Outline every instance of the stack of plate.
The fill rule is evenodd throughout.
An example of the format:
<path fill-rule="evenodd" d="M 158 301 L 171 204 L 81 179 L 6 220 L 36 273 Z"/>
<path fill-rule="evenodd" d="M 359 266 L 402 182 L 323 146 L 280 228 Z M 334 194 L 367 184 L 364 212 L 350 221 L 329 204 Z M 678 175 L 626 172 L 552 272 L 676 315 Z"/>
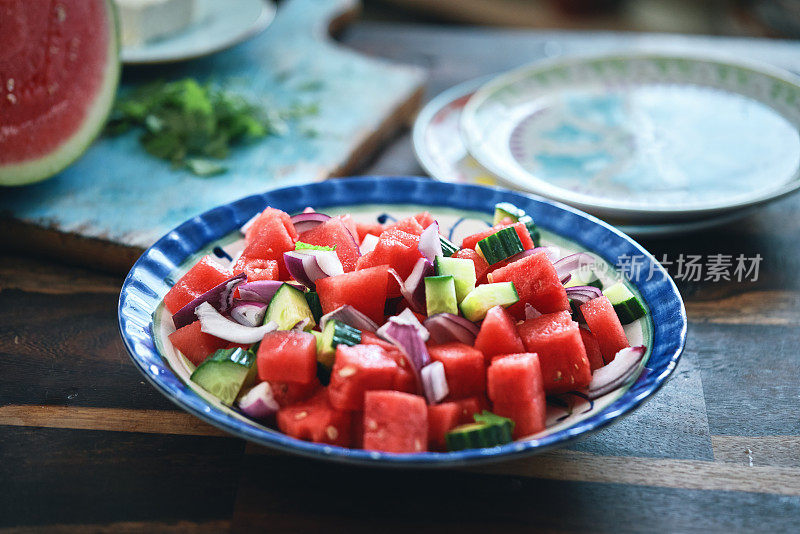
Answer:
<path fill-rule="evenodd" d="M 759 205 L 791 193 L 800 187 L 800 79 L 769 66 L 713 58 L 652 54 L 628 54 L 559 59 L 526 66 L 512 72 L 459 85 L 434 98 L 422 111 L 414 128 L 414 146 L 419 161 L 431 176 L 444 181 L 497 184 L 545 196 L 584 210 L 621 226 L 627 232 L 640 235 L 668 234 L 706 228 L 734 220 Z"/>

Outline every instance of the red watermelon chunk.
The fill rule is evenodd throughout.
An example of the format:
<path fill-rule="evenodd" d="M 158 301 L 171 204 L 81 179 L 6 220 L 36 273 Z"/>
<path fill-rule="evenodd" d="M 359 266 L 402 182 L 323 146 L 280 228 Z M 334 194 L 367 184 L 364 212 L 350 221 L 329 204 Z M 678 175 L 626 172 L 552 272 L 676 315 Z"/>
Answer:
<path fill-rule="evenodd" d="M 288 406 L 305 400 L 312 396 L 321 385 L 318 379 L 315 376 L 312 381 L 306 384 L 270 381 L 270 385 L 275 399 L 279 406 Z"/>
<path fill-rule="evenodd" d="M 604 366 L 605 364 L 600 347 L 595 337 L 588 329 L 583 326 L 580 326 L 580 333 L 592 371 Z"/>
<path fill-rule="evenodd" d="M 171 333 L 168 337 L 174 348 L 181 352 L 184 356 L 196 366 L 200 365 L 209 355 L 220 349 L 227 348 L 229 342 L 201 331 L 201 325 L 200 321 L 196 321 Z"/>
<path fill-rule="evenodd" d="M 455 402 L 447 402 L 436 405 L 429 405 L 427 417 L 428 419 L 428 446 L 430 450 L 437 450 L 442 451 L 446 450 L 446 441 L 445 437 L 448 432 L 460 424 L 461 418 L 461 406 Z"/>
<path fill-rule="evenodd" d="M 298 439 L 346 447 L 351 445 L 351 428 L 352 424 L 350 412 L 336 410 L 330 404 L 327 391 L 323 388 L 307 401 L 280 409 L 277 414 L 277 420 L 278 428 L 287 435 Z"/>
<path fill-rule="evenodd" d="M 358 238 L 359 243 L 363 242 L 364 237 L 369 234 L 379 237 L 384 230 L 383 224 L 377 223 L 368 223 L 356 222 L 356 227 Z"/>
<path fill-rule="evenodd" d="M 486 371 L 483 354 L 474 348 L 462 343 L 453 342 L 430 347 L 429 352 L 432 361 L 439 361 L 443 364 L 449 392 L 446 400 L 460 399 L 472 396 L 485 394 L 486 378 Z"/>
<path fill-rule="evenodd" d="M 482 394 L 454 401 L 453 402 L 459 406 L 459 424 L 471 423 L 475 422 L 474 418 L 474 414 L 481 413 L 485 410 L 490 410 L 489 400 Z"/>
<path fill-rule="evenodd" d="M 620 321 L 608 298 L 604 295 L 598 298 L 593 299 L 583 304 L 580 309 L 587 324 L 598 344 L 602 355 L 606 363 L 613 361 L 617 352 L 622 349 L 630 346 Z"/>
<path fill-rule="evenodd" d="M 414 216 L 412 216 L 399 220 L 393 224 L 388 226 L 386 230 L 396 230 L 418 236 L 423 232 L 424 228 Z"/>
<path fill-rule="evenodd" d="M 485 230 L 466 237 L 462 240 L 462 248 L 467 248 L 477 250 L 477 243 L 483 239 L 509 226 L 513 226 L 518 234 L 524 250 L 534 248 L 534 243 L 526 226 L 522 223 L 515 223 L 512 225 L 508 225 L 502 224 L 494 226 Z"/>
<path fill-rule="evenodd" d="M 427 450 L 428 435 L 427 407 L 424 399 L 420 396 L 394 391 L 370 391 L 365 394 L 364 407 L 364 430 L 363 447 L 368 450 L 376 450 L 394 453 L 413 453 Z"/>
<path fill-rule="evenodd" d="M 390 389 L 394 387 L 398 372 L 398 366 L 395 360 L 380 347 L 373 345 L 362 345 L 348 346 L 340 344 L 337 348 L 329 386 L 330 398 L 332 404 L 336 409 L 358 411 L 363 410 L 364 402 L 365 391 Z"/>
<path fill-rule="evenodd" d="M 288 214 L 278 209 L 268 207 L 258 215 L 247 229 L 245 235 L 245 240 L 249 245 L 260 233 L 263 226 L 267 225 L 276 220 L 282 224 L 293 241 L 298 240 L 298 234 Z"/>
<path fill-rule="evenodd" d="M 240 261 L 247 262 L 257 259 L 277 261 L 281 280 L 289 279 L 289 274 L 283 260 L 283 253 L 295 249 L 295 240 L 287 229 L 282 218 L 274 213 L 270 216 L 265 217 L 253 231 L 251 239 L 240 256 Z"/>
<path fill-rule="evenodd" d="M 279 280 L 280 275 L 279 262 L 275 260 L 247 258 L 241 255 L 234 264 L 232 271 L 234 275 L 244 273 L 247 277 L 248 282 L 263 280 Z"/>
<path fill-rule="evenodd" d="M 542 375 L 538 355 L 529 353 L 505 355 L 493 360 L 487 371 L 487 390 L 490 400 L 494 403 L 510 404 L 517 403 L 525 403 L 540 397 L 543 402 L 545 395 L 542 382 Z"/>
<path fill-rule="evenodd" d="M 579 331 L 578 324 L 572 321 L 570 314 L 565 311 L 529 319 L 518 325 L 518 330 L 527 351 L 538 354 L 541 368 L 545 393 L 555 394 L 584 388 L 588 386 L 592 378 L 590 366 Z"/>
<path fill-rule="evenodd" d="M 291 330 L 289 331 L 277 331 L 269 333 L 263 338 L 259 346 L 257 357 L 258 375 L 261 380 L 305 384 L 312 383 L 316 376 L 316 338 L 312 335 L 305 332 Z"/>
<path fill-rule="evenodd" d="M 503 354 L 514 354 L 526 352 L 517 331 L 515 321 L 502 306 L 495 306 L 488 311 L 482 323 L 474 344 L 475 348 L 483 353 L 487 364 L 491 361 L 492 356 Z"/>
<path fill-rule="evenodd" d="M 525 315 L 525 304 L 529 303 L 541 313 L 551 313 L 569 309 L 569 302 L 566 291 L 561 282 L 552 263 L 544 252 L 537 252 L 513 262 L 492 272 L 489 276 L 489 281 L 494 283 L 505 282 L 513 282 L 519 297 L 519 301 L 507 309 L 515 318 L 522 319 Z"/>
<path fill-rule="evenodd" d="M 345 274 L 355 270 L 357 261 L 360 255 L 359 247 L 355 237 L 348 228 L 348 226 L 342 219 L 334 217 L 328 220 L 316 227 L 302 234 L 298 240 L 313 245 L 335 247 L 337 255 L 342 264 Z"/>
<path fill-rule="evenodd" d="M 546 419 L 546 400 L 544 395 L 526 402 L 518 403 L 494 403 L 493 408 L 494 412 L 498 415 L 512 419 L 515 423 L 513 435 L 514 439 L 519 439 L 540 432 L 545 429 Z"/>
<path fill-rule="evenodd" d="M 436 222 L 434 218 L 427 210 L 423 212 L 417 213 L 414 217 L 423 229 L 426 228 L 435 222 Z"/>
<path fill-rule="evenodd" d="M 485 277 L 490 268 L 485 259 L 474 250 L 469 248 L 462 248 L 453 255 L 454 258 L 468 259 L 473 261 L 475 268 L 477 283 L 485 283 L 486 281 Z"/>
<path fill-rule="evenodd" d="M 335 276 L 319 279 L 316 284 L 323 312 L 327 314 L 348 303 L 380 325 L 383 321 L 383 314 L 387 290 L 388 268 L 385 264 L 376 267 L 350 272 Z"/>
<path fill-rule="evenodd" d="M 397 229 L 387 230 L 381 234 L 379 241 L 374 250 L 359 258 L 356 267 L 357 271 L 381 265 L 386 265 L 395 270 L 400 277 L 405 280 L 411 272 L 418 259 L 422 256 L 418 249 L 419 237 Z M 393 275 L 388 278 L 387 294 L 389 298 L 401 296 L 399 285 Z"/>
<path fill-rule="evenodd" d="M 164 297 L 165 306 L 170 313 L 174 314 L 197 297 L 227 280 L 230 276 L 229 272 L 210 256 L 205 256 L 178 280 Z"/>

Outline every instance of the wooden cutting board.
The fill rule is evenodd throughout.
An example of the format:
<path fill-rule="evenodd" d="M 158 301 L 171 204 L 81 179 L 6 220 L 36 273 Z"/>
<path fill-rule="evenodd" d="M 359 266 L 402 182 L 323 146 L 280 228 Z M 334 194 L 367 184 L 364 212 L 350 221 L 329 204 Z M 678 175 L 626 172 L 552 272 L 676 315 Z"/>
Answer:
<path fill-rule="evenodd" d="M 414 114 L 421 100 L 424 73 L 420 69 L 376 60 L 346 49 L 332 41 L 329 34 L 354 18 L 360 6 L 357 0 L 287 0 L 281 4 L 274 22 L 266 31 L 249 42 L 207 58 L 169 66 L 127 69 L 123 76 L 124 87 L 152 80 L 190 76 L 238 84 L 257 94 L 267 95 L 282 107 L 299 102 L 319 105 L 319 113 L 300 119 L 301 127 L 235 150 L 227 162 L 229 172 L 215 177 L 198 177 L 147 155 L 139 146 L 136 133 L 98 140 L 78 162 L 51 180 L 33 186 L 0 189 L 0 243 L 27 251 L 58 256 L 65 260 L 125 272 L 147 246 L 181 222 L 212 207 L 251 194 L 283 186 L 349 174 Z"/>

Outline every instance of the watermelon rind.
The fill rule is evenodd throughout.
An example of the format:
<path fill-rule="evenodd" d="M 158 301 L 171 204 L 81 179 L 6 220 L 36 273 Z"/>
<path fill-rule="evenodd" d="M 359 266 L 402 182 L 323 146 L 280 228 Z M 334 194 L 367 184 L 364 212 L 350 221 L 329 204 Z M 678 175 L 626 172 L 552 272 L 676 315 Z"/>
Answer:
<path fill-rule="evenodd" d="M 56 150 L 35 159 L 0 166 L 0 186 L 19 186 L 40 182 L 52 177 L 80 158 L 101 132 L 112 109 L 121 73 L 119 30 L 116 8 L 112 0 L 105 0 L 107 16 L 111 19 L 109 26 L 111 33 L 105 71 L 101 86 L 85 117 L 82 125 L 71 137 L 60 144 Z"/>

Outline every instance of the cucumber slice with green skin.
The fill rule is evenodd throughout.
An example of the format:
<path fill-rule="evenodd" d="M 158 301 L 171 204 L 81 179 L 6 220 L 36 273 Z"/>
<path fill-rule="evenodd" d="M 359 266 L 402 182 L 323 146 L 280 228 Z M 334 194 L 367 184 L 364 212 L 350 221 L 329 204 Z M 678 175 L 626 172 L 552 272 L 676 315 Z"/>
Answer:
<path fill-rule="evenodd" d="M 318 324 L 323 314 L 323 311 L 321 307 L 321 303 L 317 292 L 313 291 L 308 291 L 310 292 L 305 293 L 305 298 L 308 305 L 311 311 L 315 322 Z"/>
<path fill-rule="evenodd" d="M 254 374 L 256 355 L 251 351 L 240 348 L 219 350 L 204 361 L 192 374 L 190 379 L 204 389 L 218 398 L 224 404 L 231 406 L 248 379 L 254 380 Z"/>
<path fill-rule="evenodd" d="M 430 316 L 440 313 L 447 313 L 458 314 L 458 304 L 456 294 L 454 277 L 450 275 L 424 277 L 427 313 Z"/>
<path fill-rule="evenodd" d="M 459 251 L 459 247 L 454 244 L 446 238 L 440 235 L 440 240 L 442 248 L 443 256 L 445 257 L 449 257 Z"/>
<path fill-rule="evenodd" d="M 457 426 L 445 435 L 446 444 L 449 451 L 454 451 L 468 449 L 492 447 L 512 442 L 512 435 L 508 426 L 504 425 L 490 424 L 477 422 Z"/>
<path fill-rule="evenodd" d="M 639 298 L 638 298 L 627 288 L 623 282 L 619 282 L 603 290 L 603 293 L 609 300 L 613 306 L 616 313 L 623 325 L 631 323 L 647 314 L 646 308 Z"/>
<path fill-rule="evenodd" d="M 477 279 L 473 260 L 448 257 L 441 257 L 437 256 L 434 261 L 435 275 L 452 275 L 454 279 L 457 303 L 460 303 L 466 296 L 470 292 L 475 288 Z"/>
<path fill-rule="evenodd" d="M 298 241 L 295 245 L 295 250 L 300 251 L 308 251 L 312 250 L 323 251 L 335 251 L 337 247 L 322 246 L 318 245 L 314 245 Z"/>
<path fill-rule="evenodd" d="M 351 326 L 333 319 L 327 322 L 323 331 L 317 339 L 317 361 L 329 369 L 331 368 L 334 362 L 336 347 L 340 344 L 353 346 L 361 343 L 362 336 L 361 331 Z"/>
<path fill-rule="evenodd" d="M 487 262 L 491 265 L 495 264 L 519 253 L 523 252 L 524 248 L 518 235 L 515 228 L 511 227 L 507 227 L 485 238 L 478 242 L 477 246 Z"/>
<path fill-rule="evenodd" d="M 306 299 L 306 294 L 302 291 L 288 284 L 284 283 L 278 290 L 273 297 L 267 309 L 264 320 L 264 324 L 270 321 L 274 321 L 278 326 L 278 330 L 290 330 L 300 321 L 307 318 L 310 321 L 304 330 L 310 330 L 316 325 L 316 321 Z"/>
<path fill-rule="evenodd" d="M 513 282 L 502 282 L 496 283 L 482 284 L 478 286 L 466 296 L 460 305 L 461 311 L 466 318 L 471 321 L 478 321 L 484 318 L 489 309 L 497 305 L 507 307 L 517 302 L 519 298 Z"/>
<path fill-rule="evenodd" d="M 493 224 L 496 225 L 510 219 L 513 222 L 522 222 L 527 228 L 535 246 L 539 246 L 541 239 L 541 235 L 536 226 L 532 218 L 525 211 L 510 203 L 505 202 L 496 204 L 494 213 Z"/>

